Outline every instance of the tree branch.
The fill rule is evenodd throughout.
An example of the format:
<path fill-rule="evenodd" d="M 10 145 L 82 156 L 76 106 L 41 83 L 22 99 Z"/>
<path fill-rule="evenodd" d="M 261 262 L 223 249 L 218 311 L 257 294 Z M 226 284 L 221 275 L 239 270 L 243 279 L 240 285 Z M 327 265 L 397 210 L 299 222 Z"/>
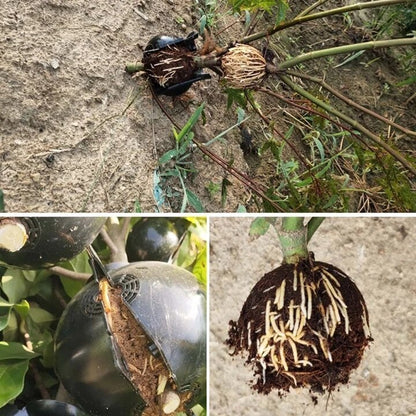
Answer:
<path fill-rule="evenodd" d="M 405 3 L 410 2 L 414 2 L 414 0 L 378 0 L 376 1 L 371 1 L 363 2 L 328 10 L 312 14 L 303 15 L 295 18 L 291 21 L 279 23 L 279 24 L 268 28 L 264 31 L 242 38 L 238 43 L 249 43 L 259 39 L 269 37 L 275 33 L 284 29 L 290 27 L 309 21 L 333 15 L 346 13 L 347 12 L 365 9 Z"/>
<path fill-rule="evenodd" d="M 411 164 L 401 153 L 395 150 L 385 142 L 358 122 L 319 99 L 312 94 L 305 90 L 295 83 L 291 81 L 291 79 L 285 75 L 280 75 L 281 80 L 293 90 L 325 110 L 326 111 L 342 119 L 382 148 L 392 156 L 414 175 L 416 175 L 416 167 Z"/>
<path fill-rule="evenodd" d="M 293 71 L 287 71 L 286 74 L 293 76 L 303 79 L 305 79 L 318 84 L 335 96 L 346 103 L 350 106 L 355 108 L 395 128 L 412 137 L 416 137 L 416 132 L 408 129 L 398 124 L 363 106 L 362 106 L 351 99 L 347 97 L 337 90 L 329 85 L 325 81 L 315 77 L 297 72 Z"/>
<path fill-rule="evenodd" d="M 82 273 L 69 270 L 64 268 L 60 266 L 54 266 L 49 268 L 50 271 L 59 275 L 75 280 L 80 280 L 84 281 L 88 280 L 91 276 L 91 274 L 87 273 Z"/>

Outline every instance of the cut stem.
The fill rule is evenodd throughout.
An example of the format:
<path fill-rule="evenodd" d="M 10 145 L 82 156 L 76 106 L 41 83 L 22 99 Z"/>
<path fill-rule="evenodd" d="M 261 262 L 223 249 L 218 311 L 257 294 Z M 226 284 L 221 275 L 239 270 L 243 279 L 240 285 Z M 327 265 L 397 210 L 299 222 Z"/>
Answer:
<path fill-rule="evenodd" d="M 22 223 L 18 218 L 9 218 L 8 217 L 0 219 L 0 249 L 6 250 L 10 252 L 14 252 L 18 251 L 23 248 L 27 241 L 29 236 L 25 227 Z"/>

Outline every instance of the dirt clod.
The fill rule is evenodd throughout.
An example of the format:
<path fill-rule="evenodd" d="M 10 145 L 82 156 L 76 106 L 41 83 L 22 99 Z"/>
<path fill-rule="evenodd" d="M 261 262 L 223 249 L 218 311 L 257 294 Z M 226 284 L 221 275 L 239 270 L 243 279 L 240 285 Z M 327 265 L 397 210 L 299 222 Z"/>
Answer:
<path fill-rule="evenodd" d="M 315 261 L 311 258 L 296 264 L 285 264 L 264 275 L 253 288 L 244 304 L 238 322 L 230 321 L 229 339 L 225 342 L 232 348 L 231 355 L 239 354 L 247 355 L 246 363 L 253 366 L 256 378 L 253 385 L 254 389 L 261 393 L 267 394 L 273 389 L 288 391 L 290 387 L 310 387 L 313 392 L 332 391 L 339 383 L 347 383 L 352 370 L 358 367 L 365 348 L 372 339 L 369 330 L 367 309 L 363 298 L 357 287 L 348 276 L 339 269 L 329 264 Z"/>

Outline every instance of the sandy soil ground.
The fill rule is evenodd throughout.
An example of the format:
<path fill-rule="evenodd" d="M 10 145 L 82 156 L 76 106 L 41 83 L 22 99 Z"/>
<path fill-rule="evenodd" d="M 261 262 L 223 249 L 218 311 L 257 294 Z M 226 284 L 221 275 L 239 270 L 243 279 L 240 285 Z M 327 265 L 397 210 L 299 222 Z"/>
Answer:
<path fill-rule="evenodd" d="M 5 195 L 6 210 L 10 212 L 90 211 L 113 212 L 132 211 L 137 200 L 143 212 L 152 212 L 156 210 L 153 175 L 159 157 L 174 146 L 171 123 L 153 100 L 145 81 L 139 77 L 135 79 L 123 71 L 127 62 L 140 61 L 147 42 L 154 36 L 162 34 L 185 36 L 199 26 L 192 1 L 171 0 L 152 2 L 147 0 L 135 1 L 97 1 L 93 3 L 82 0 L 71 1 L 55 0 L 24 2 L 4 0 L 0 12 L 1 31 L 0 36 L 0 133 L 1 140 L 0 159 L 1 188 Z M 213 101 L 220 114 L 225 110 L 226 101 L 216 86 L 218 81 L 212 79 L 193 89 L 193 99 L 184 105 L 166 97 L 161 99 L 170 113 L 182 126 L 204 98 Z M 195 188 L 202 188 L 210 181 L 206 178 L 222 170 L 205 169 L 206 164 L 201 156 L 198 162 L 203 178 L 197 178 Z M 222 129 L 221 122 L 203 129 L 210 138 Z M 207 203 L 206 210 L 218 210 L 219 196 L 215 209 Z M 210 120 L 213 109 L 206 109 L 206 115 Z M 178 212 L 177 206 L 161 208 Z M 242 193 L 241 188 L 237 186 L 235 192 Z"/>
<path fill-rule="evenodd" d="M 416 361 L 413 351 L 416 313 L 415 304 L 416 284 L 414 278 L 414 251 L 416 244 L 416 218 L 327 218 L 316 233 L 309 247 L 315 254 L 316 259 L 334 264 L 352 277 L 364 296 L 370 314 L 370 325 L 374 341 L 364 354 L 362 363 L 352 375 L 348 385 L 343 385 L 329 397 L 319 396 L 318 404 L 314 405 L 307 390 L 292 391 L 281 399 L 275 391 L 267 396 L 259 395 L 251 390 L 249 385 L 252 375 L 240 357 L 229 357 L 224 341 L 227 337 L 228 321 L 237 319 L 243 303 L 253 285 L 266 272 L 278 266 L 281 260 L 281 254 L 275 232 L 271 230 L 257 240 L 249 239 L 248 232 L 252 218 L 211 218 L 210 303 L 210 416 L 235 415 L 247 416 L 274 415 L 319 415 L 362 416 L 371 414 L 383 416 L 394 416 L 416 415 L 416 400 L 414 394 L 414 386 L 416 382 Z"/>

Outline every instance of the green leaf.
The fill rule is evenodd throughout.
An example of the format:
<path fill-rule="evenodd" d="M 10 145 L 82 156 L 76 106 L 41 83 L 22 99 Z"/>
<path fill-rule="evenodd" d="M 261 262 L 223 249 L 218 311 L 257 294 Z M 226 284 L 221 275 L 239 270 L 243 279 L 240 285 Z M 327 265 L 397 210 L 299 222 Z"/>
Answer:
<path fill-rule="evenodd" d="M 5 212 L 4 195 L 3 189 L 2 191 L 0 188 L 0 212 Z"/>
<path fill-rule="evenodd" d="M 9 313 L 9 317 L 7 325 L 3 330 L 2 332 L 2 336 L 4 341 L 12 341 L 17 339 L 20 335 L 19 325 L 16 313 Z"/>
<path fill-rule="evenodd" d="M 13 305 L 14 310 L 21 316 L 19 317 L 25 318 L 28 314 L 30 310 L 30 306 L 28 302 L 26 300 L 22 300 L 20 303 L 16 304 Z"/>
<path fill-rule="evenodd" d="M 239 124 L 246 120 L 245 114 L 246 114 L 244 109 L 240 107 L 238 107 L 237 110 L 237 124 Z"/>
<path fill-rule="evenodd" d="M 88 273 L 92 275 L 92 271 L 91 267 L 89 263 L 89 257 L 86 251 L 84 251 L 78 255 L 74 258 L 68 261 L 61 263 L 60 266 L 71 271 L 75 271 L 81 273 Z M 63 285 L 65 292 L 72 298 L 85 284 L 85 282 L 81 280 L 75 280 L 64 276 L 60 276 L 60 279 Z"/>
<path fill-rule="evenodd" d="M 54 322 L 57 318 L 52 314 L 45 310 L 35 306 L 36 307 L 32 307 L 29 313 L 30 317 L 33 321 L 41 330 L 49 327 L 50 323 Z"/>
<path fill-rule="evenodd" d="M 195 111 L 189 119 L 185 125 L 179 133 L 175 138 L 178 143 L 181 143 L 182 139 L 189 133 L 196 123 L 202 112 L 204 108 L 204 104 L 203 102 Z"/>
<path fill-rule="evenodd" d="M 156 204 L 158 209 L 163 206 L 164 202 L 164 194 L 160 184 L 161 181 L 159 173 L 157 169 L 154 170 L 153 181 L 153 193 Z"/>
<path fill-rule="evenodd" d="M 189 132 L 184 138 L 178 150 L 178 155 L 181 156 L 186 154 L 194 136 L 193 132 Z"/>
<path fill-rule="evenodd" d="M 245 206 L 241 204 L 239 204 L 237 209 L 236 212 L 239 213 L 246 213 L 247 211 Z"/>
<path fill-rule="evenodd" d="M 277 25 L 284 21 L 286 19 L 286 15 L 289 8 L 289 5 L 287 0 L 278 0 L 277 6 L 278 8 L 276 15 L 276 18 L 275 25 Z"/>
<path fill-rule="evenodd" d="M 227 187 L 232 184 L 228 179 L 224 178 L 222 181 L 221 188 L 221 203 L 222 207 L 224 207 L 226 202 L 227 196 Z"/>
<path fill-rule="evenodd" d="M 206 26 L 207 22 L 207 17 L 205 14 L 201 16 L 200 21 L 199 33 L 202 34 L 204 33 L 204 30 Z"/>
<path fill-rule="evenodd" d="M 133 212 L 136 213 L 141 213 L 142 211 L 141 205 L 139 200 L 135 200 L 134 203 L 133 208 Z"/>
<path fill-rule="evenodd" d="M 13 308 L 23 319 L 28 314 L 30 307 L 29 303 L 25 300 L 17 304 L 10 303 L 0 297 L 0 331 L 1 331 L 8 326 L 11 315 Z"/>
<path fill-rule="evenodd" d="M 400 87 L 404 86 L 409 85 L 416 82 L 416 75 L 414 75 L 396 84 L 396 86 Z"/>
<path fill-rule="evenodd" d="M 34 294 L 33 292 L 35 288 L 33 286 L 29 281 L 25 279 L 25 275 L 26 271 L 14 269 L 7 269 L 6 273 L 2 278 L 2 290 L 6 295 L 9 301 L 14 304 L 19 302 L 23 299 L 28 297 L 30 294 Z"/>
<path fill-rule="evenodd" d="M 196 211 L 197 212 L 201 213 L 204 212 L 204 208 L 201 202 L 197 196 L 191 191 L 187 189 L 185 190 L 186 194 L 188 201 L 188 202 Z"/>
<path fill-rule="evenodd" d="M 270 11 L 272 7 L 276 4 L 276 0 L 230 0 L 234 12 L 240 12 L 243 10 L 247 10 L 251 12 L 255 11 L 260 10 Z"/>
<path fill-rule="evenodd" d="M 18 396 L 23 390 L 24 382 L 25 375 L 28 369 L 29 362 L 28 360 L 20 361 L 8 360 L 0 363 L 0 408 Z"/>
<path fill-rule="evenodd" d="M 276 220 L 273 218 L 266 218 L 260 217 L 262 218 L 257 218 L 253 220 L 250 226 L 249 235 L 256 238 L 265 234 L 268 230 L 271 224 L 274 224 Z"/>
<path fill-rule="evenodd" d="M 207 280 L 206 276 L 207 266 L 207 258 L 206 245 L 199 253 L 196 259 L 192 272 L 196 277 L 199 282 L 205 287 L 206 287 Z"/>
<path fill-rule="evenodd" d="M 72 298 L 73 297 L 78 293 L 85 284 L 83 281 L 71 279 L 67 277 L 63 276 L 59 276 L 60 279 L 65 291 L 68 296 Z"/>
<path fill-rule="evenodd" d="M 7 313 L 0 312 L 0 331 L 1 331 L 8 325 L 11 309 L 11 307 L 8 311 L 7 309 Z"/>
<path fill-rule="evenodd" d="M 227 97 L 227 109 L 230 109 L 233 103 L 235 102 L 238 106 L 243 108 L 247 108 L 247 99 L 245 94 L 243 90 L 230 88 L 226 88 L 225 93 L 226 91 Z"/>
<path fill-rule="evenodd" d="M 7 360 L 15 359 L 22 360 L 26 360 L 31 359 L 39 355 L 30 350 L 22 344 L 15 342 L 10 342 L 0 341 L 0 361 Z"/>
<path fill-rule="evenodd" d="M 10 303 L 5 300 L 4 299 L 0 298 L 0 331 L 2 331 L 8 324 L 11 311 L 14 305 L 15 304 Z"/>
<path fill-rule="evenodd" d="M 178 151 L 175 149 L 171 149 L 163 154 L 159 159 L 158 163 L 161 165 L 162 165 L 170 161 L 178 156 Z"/>
<path fill-rule="evenodd" d="M 321 160 L 324 160 L 325 158 L 325 152 L 322 144 L 318 137 L 312 136 L 312 138 L 319 152 Z"/>

